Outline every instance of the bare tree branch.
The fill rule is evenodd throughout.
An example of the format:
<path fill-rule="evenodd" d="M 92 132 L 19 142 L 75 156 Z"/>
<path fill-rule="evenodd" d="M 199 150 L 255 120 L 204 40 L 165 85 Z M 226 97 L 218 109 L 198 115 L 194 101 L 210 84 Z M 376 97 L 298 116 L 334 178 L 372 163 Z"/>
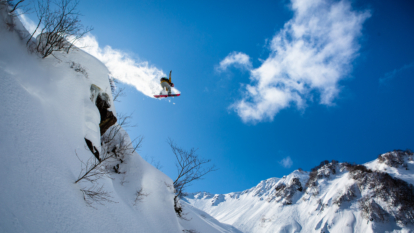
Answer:
<path fill-rule="evenodd" d="M 104 202 L 107 202 L 116 203 L 116 202 L 112 200 L 112 197 L 109 192 L 108 192 L 103 189 L 103 184 L 102 186 L 98 186 L 94 185 L 94 186 L 87 188 L 80 189 L 83 194 L 83 197 L 85 201 L 88 206 L 96 209 L 93 205 L 93 203 L 97 203 L 104 206 Z"/>
<path fill-rule="evenodd" d="M 37 45 L 35 49 L 44 59 L 56 51 L 64 51 L 69 53 L 75 42 L 93 29 L 89 27 L 84 28 L 79 18 L 80 14 L 77 9 L 80 0 L 57 0 L 53 1 L 49 0 L 39 0 L 35 8 L 39 22 L 38 26 L 29 39 L 28 44 L 41 25 L 40 33 L 38 37 Z"/>
<path fill-rule="evenodd" d="M 217 171 L 215 165 L 209 166 L 206 165 L 212 161 L 210 159 L 206 159 L 199 157 L 196 153 L 197 149 L 192 148 L 188 151 L 181 148 L 177 146 L 171 138 L 168 138 L 168 143 L 171 147 L 172 151 L 176 158 L 177 177 L 173 183 L 175 191 L 175 195 L 174 200 L 176 213 L 182 218 L 182 209 L 179 203 L 179 199 L 185 195 L 185 189 L 189 186 L 191 182 L 201 179 L 207 174 L 213 171 Z"/>
<path fill-rule="evenodd" d="M 108 173 L 101 165 L 107 160 L 112 157 L 111 156 L 111 155 L 107 153 L 105 157 L 100 160 L 99 160 L 94 157 L 91 157 L 85 164 L 78 156 L 76 152 L 76 155 L 81 162 L 82 164 L 80 173 L 77 180 L 74 182 L 75 184 L 82 180 L 85 180 L 93 183 L 94 182 L 99 179 L 103 176 L 107 175 Z"/>
<path fill-rule="evenodd" d="M 146 197 L 150 194 L 146 193 L 144 193 L 142 187 L 140 190 L 136 191 L 136 196 L 133 206 L 134 204 L 134 206 L 138 204 L 138 202 L 140 202 Z"/>
<path fill-rule="evenodd" d="M 15 4 L 12 10 L 9 11 L 9 13 L 13 13 L 14 11 L 18 9 L 19 4 L 20 4 L 26 0 L 21 0 Z M 13 1 L 8 1 L 9 3 Z"/>
<path fill-rule="evenodd" d="M 119 174 L 125 173 L 121 171 L 120 164 L 125 163 L 126 157 L 138 150 L 142 145 L 144 137 L 140 136 L 131 141 L 127 139 L 128 137 L 125 132 L 121 129 L 126 126 L 130 126 L 130 121 L 131 115 L 118 115 L 118 123 L 110 127 L 105 134 L 101 136 L 101 146 L 100 153 L 98 153 L 99 158 L 91 157 L 86 163 L 81 160 L 76 153 L 76 155 L 81 162 L 81 170 L 77 180 L 74 182 L 77 183 L 83 180 L 93 182 L 108 174 L 112 170 Z"/>
<path fill-rule="evenodd" d="M 24 0 L 20 0 L 16 3 L 13 3 L 16 1 L 12 0 L 0 0 L 0 5 L 6 6 L 7 8 L 8 14 L 11 16 L 16 17 L 22 14 L 24 14 L 30 12 L 31 8 L 30 10 L 29 4 L 22 4 L 26 1 Z M 16 13 L 17 12 L 19 13 Z"/>
<path fill-rule="evenodd" d="M 134 144 L 133 148 L 133 151 L 140 151 L 138 150 L 142 147 L 142 143 L 144 139 L 144 136 L 140 135 L 142 136 L 139 136 L 133 140 L 132 141 L 133 146 Z"/>
<path fill-rule="evenodd" d="M 120 88 L 116 88 L 113 93 L 113 101 L 116 102 L 120 102 L 119 98 L 122 97 L 126 96 L 125 89 L 124 87 Z"/>

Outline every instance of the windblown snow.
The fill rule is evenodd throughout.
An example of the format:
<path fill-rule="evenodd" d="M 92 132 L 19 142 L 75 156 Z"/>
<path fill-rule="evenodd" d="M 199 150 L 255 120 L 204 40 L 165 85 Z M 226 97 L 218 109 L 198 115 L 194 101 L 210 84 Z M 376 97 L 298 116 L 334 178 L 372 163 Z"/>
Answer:
<path fill-rule="evenodd" d="M 26 46 L 28 34 L 18 19 L 8 14 L 3 1 L 0 5 L 0 98 L 2 103 L 0 107 L 0 162 L 2 166 L 0 170 L 0 232 L 178 232 L 204 232 L 208 233 L 225 232 L 239 232 L 233 227 L 220 223 L 204 212 L 191 207 L 185 208 L 187 220 L 178 218 L 174 210 L 174 192 L 171 179 L 148 163 L 137 152 L 114 156 L 111 166 L 99 167 L 107 172 L 96 180 L 89 181 L 85 179 L 75 183 L 88 161 L 96 161 L 95 156 L 102 158 L 106 156 L 103 151 L 109 155 L 124 145 L 129 145 L 130 139 L 123 129 L 116 124 L 110 127 L 118 127 L 124 141 L 112 141 L 114 149 L 110 151 L 103 150 L 105 143 L 101 144 L 102 114 L 95 103 L 99 97 L 109 116 L 117 115 L 112 99 L 108 69 L 102 62 L 85 52 L 76 48 L 69 53 L 57 52 L 43 60 L 35 53 L 30 53 Z M 89 191 L 104 194 L 103 198 L 95 200 L 84 194 Z M 89 139 L 93 149 L 88 148 L 85 139 Z M 92 153 L 102 152 L 96 156 Z"/>

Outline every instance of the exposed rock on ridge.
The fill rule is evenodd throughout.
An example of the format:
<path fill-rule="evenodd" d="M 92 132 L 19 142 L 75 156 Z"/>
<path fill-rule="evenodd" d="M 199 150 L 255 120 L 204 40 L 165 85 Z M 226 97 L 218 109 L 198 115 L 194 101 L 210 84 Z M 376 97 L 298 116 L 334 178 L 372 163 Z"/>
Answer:
<path fill-rule="evenodd" d="M 309 172 L 305 172 L 298 170 L 280 179 L 273 178 L 260 182 L 256 187 L 240 192 L 225 194 L 190 194 L 186 197 L 185 201 L 215 217 L 220 221 L 230 224 L 245 232 L 284 232 L 280 229 L 300 229 L 304 232 L 377 232 L 386 230 L 392 232 L 414 232 L 414 176 L 413 172 L 414 168 L 413 152 L 397 150 L 383 154 L 373 161 L 363 165 L 324 161 Z"/>

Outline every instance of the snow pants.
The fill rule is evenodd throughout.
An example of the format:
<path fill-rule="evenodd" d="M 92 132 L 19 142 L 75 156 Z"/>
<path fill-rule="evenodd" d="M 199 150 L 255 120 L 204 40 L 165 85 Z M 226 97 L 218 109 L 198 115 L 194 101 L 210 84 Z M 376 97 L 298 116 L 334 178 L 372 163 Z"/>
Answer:
<path fill-rule="evenodd" d="M 162 89 L 167 91 L 170 96 L 171 92 L 171 86 L 166 82 L 161 82 L 161 87 L 164 88 Z M 162 94 L 161 92 L 160 94 Z"/>

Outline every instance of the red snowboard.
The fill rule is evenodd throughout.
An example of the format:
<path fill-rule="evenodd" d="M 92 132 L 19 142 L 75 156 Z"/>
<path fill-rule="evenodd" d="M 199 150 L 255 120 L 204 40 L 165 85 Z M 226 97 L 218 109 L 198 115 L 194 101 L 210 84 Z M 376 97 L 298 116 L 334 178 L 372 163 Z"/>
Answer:
<path fill-rule="evenodd" d="M 163 98 L 170 97 L 177 97 L 181 95 L 179 94 L 172 94 L 168 95 L 154 95 L 155 98 L 162 98 L 165 97 Z"/>

